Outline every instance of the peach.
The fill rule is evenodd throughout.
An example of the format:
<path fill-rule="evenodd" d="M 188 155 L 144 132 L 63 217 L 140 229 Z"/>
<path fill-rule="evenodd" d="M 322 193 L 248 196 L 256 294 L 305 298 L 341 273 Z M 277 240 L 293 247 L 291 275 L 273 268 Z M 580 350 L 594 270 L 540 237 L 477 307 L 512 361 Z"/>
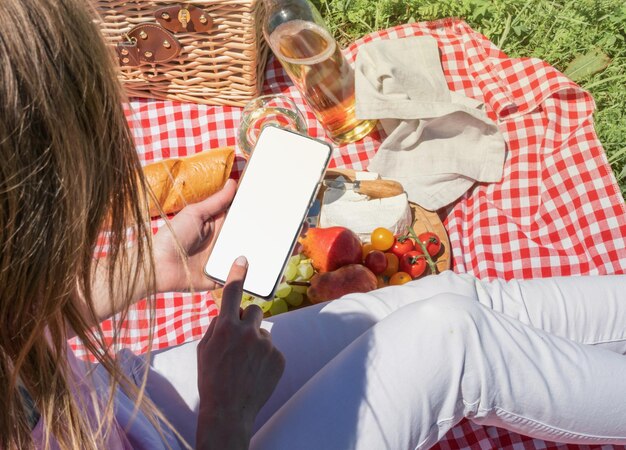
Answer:
<path fill-rule="evenodd" d="M 311 284 L 307 292 L 307 296 L 311 303 L 318 303 L 329 300 L 333 300 L 347 294 L 359 292 L 368 292 L 378 287 L 378 278 L 369 269 L 360 264 L 351 264 L 342 267 L 334 271 L 315 274 L 310 281 Z"/>
<path fill-rule="evenodd" d="M 300 240 L 302 247 L 302 253 L 307 257 L 311 259 L 314 269 L 319 272 L 329 272 L 346 265 L 360 263 L 362 259 L 361 241 L 355 233 L 344 227 L 338 227 L 318 228 L 311 228 L 307 232 Z"/>

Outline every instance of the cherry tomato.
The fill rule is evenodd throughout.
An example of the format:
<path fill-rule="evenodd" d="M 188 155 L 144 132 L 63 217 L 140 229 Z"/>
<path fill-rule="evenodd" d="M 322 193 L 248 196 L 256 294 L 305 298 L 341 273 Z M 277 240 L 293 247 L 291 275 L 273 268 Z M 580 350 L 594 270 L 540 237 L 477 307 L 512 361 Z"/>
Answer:
<path fill-rule="evenodd" d="M 407 273 L 414 279 L 418 278 L 425 272 L 427 265 L 426 259 L 421 251 L 411 251 L 404 254 L 400 260 L 400 270 Z"/>
<path fill-rule="evenodd" d="M 439 238 L 435 233 L 429 232 L 424 232 L 418 236 L 419 241 L 425 246 L 428 253 L 431 257 L 437 256 L 441 249 L 442 244 Z"/>
<path fill-rule="evenodd" d="M 378 250 L 371 250 L 367 255 L 364 260 L 363 265 L 372 271 L 376 275 L 381 275 L 386 270 L 387 266 L 387 261 L 386 257 L 384 253 Z"/>
<path fill-rule="evenodd" d="M 389 284 L 390 286 L 397 285 L 401 285 L 411 281 L 411 277 L 408 273 L 404 272 L 398 272 L 391 276 L 389 280 Z"/>
<path fill-rule="evenodd" d="M 401 258 L 403 254 L 416 249 L 412 240 L 408 238 L 396 237 L 394 242 L 390 250 L 390 252 L 397 256 L 399 258 Z"/>
<path fill-rule="evenodd" d="M 362 245 L 362 256 L 364 261 L 368 253 L 374 249 L 373 245 L 371 243 L 367 243 Z"/>
<path fill-rule="evenodd" d="M 371 234 L 371 242 L 375 250 L 387 251 L 393 244 L 395 240 L 393 233 L 389 230 L 382 227 L 377 227 Z"/>
<path fill-rule="evenodd" d="M 397 272 L 398 272 L 399 268 L 399 258 L 393 253 L 385 253 L 385 257 L 387 258 L 387 267 L 383 273 L 384 276 L 390 277 Z"/>

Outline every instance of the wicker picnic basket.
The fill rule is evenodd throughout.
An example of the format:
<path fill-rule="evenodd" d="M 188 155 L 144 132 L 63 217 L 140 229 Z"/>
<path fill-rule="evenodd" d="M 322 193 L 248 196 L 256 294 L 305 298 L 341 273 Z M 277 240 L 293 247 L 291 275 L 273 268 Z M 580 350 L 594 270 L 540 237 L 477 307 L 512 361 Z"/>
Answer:
<path fill-rule="evenodd" d="M 100 27 L 107 42 L 116 48 L 120 63 L 119 76 L 129 96 L 166 99 L 215 105 L 228 105 L 241 106 L 259 94 L 262 84 L 268 48 L 262 36 L 260 24 L 263 13 L 261 0 L 161 1 L 139 0 L 91 0 L 100 17 Z"/>

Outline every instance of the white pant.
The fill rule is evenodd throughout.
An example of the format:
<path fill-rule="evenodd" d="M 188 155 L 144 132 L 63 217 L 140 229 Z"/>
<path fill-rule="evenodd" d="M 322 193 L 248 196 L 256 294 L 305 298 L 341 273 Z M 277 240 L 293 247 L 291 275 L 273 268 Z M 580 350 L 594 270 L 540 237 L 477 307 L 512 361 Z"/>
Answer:
<path fill-rule="evenodd" d="M 274 342 L 286 357 L 286 370 L 276 390 L 258 416 L 251 450 L 345 450 L 349 449 L 394 450 L 429 448 L 464 417 L 479 424 L 492 425 L 544 440 L 584 444 L 626 444 L 626 276 L 552 278 L 512 282 L 482 282 L 470 276 L 446 272 L 401 286 L 385 288 L 366 294 L 356 294 L 328 303 L 310 307 L 268 319 Z M 198 402 L 195 342 L 153 354 L 148 392 L 187 440 L 194 443 Z"/>

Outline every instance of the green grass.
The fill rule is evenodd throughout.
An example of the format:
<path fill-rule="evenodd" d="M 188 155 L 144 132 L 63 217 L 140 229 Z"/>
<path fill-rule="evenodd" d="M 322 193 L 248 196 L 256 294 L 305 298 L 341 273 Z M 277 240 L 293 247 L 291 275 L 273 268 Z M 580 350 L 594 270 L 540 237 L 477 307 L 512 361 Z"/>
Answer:
<path fill-rule="evenodd" d="M 622 0 L 377 0 L 314 0 L 331 30 L 343 46 L 370 32 L 405 23 L 451 17 L 462 17 L 472 28 L 485 35 L 511 57 L 538 57 L 564 72 L 578 56 L 598 51 L 610 58 L 610 62 L 587 74 L 579 72 L 573 77 L 578 84 L 591 92 L 596 101 L 595 126 L 624 196 L 626 191 L 626 3 Z"/>

